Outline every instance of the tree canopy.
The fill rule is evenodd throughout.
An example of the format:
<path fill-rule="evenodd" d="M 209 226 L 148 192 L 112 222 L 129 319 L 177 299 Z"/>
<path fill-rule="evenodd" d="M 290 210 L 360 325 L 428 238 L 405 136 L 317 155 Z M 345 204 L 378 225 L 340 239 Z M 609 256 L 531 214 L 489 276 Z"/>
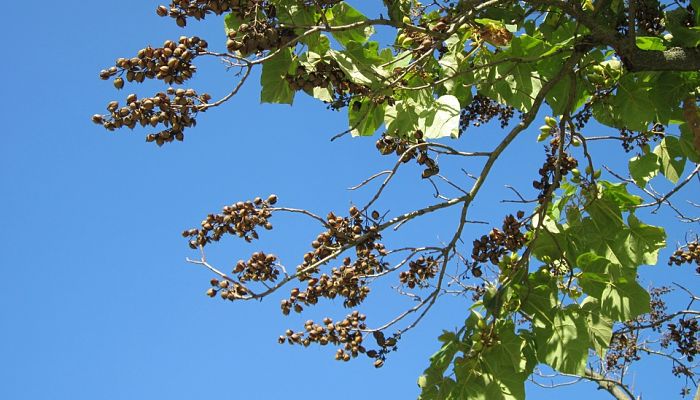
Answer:
<path fill-rule="evenodd" d="M 158 128 L 145 139 L 159 146 L 184 139 L 204 113 L 232 99 L 259 67 L 261 103 L 293 104 L 296 96 L 307 95 L 347 114 L 348 129 L 333 137 L 377 135 L 376 150 L 396 160 L 392 168 L 369 177 L 357 187 L 377 187 L 366 203 L 322 216 L 309 210 L 283 206 L 275 195 L 235 202 L 205 217 L 199 226 L 182 232 L 201 257 L 189 261 L 206 267 L 215 275 L 207 294 L 235 302 L 283 295 L 281 313 L 301 313 L 318 303 L 335 299 L 348 309 L 346 317 L 307 322 L 302 329 L 286 331 L 279 343 L 335 346 L 337 359 L 346 361 L 364 354 L 380 368 L 405 334 L 416 326 L 447 291 L 447 279 L 459 284 L 458 294 L 472 300 L 464 312 L 464 325 L 439 337 L 440 347 L 418 380 L 422 399 L 525 399 L 525 383 L 546 366 L 561 374 L 592 381 L 616 399 L 634 399 L 624 372 L 644 355 L 670 358 L 673 374 L 685 378 L 684 395 L 694 388 L 700 337 L 692 287 L 678 286 L 691 299 L 688 307 L 668 311 L 663 299 L 670 287 L 644 288 L 638 278 L 638 267 L 657 264 L 668 239 L 664 228 L 642 222 L 647 214 L 663 207 L 691 226 L 697 225 L 697 203 L 672 203 L 678 196 L 698 194 L 700 165 L 700 1 L 615 0 L 443 1 L 383 0 L 376 15 L 364 15 L 352 2 L 335 0 L 175 0 L 155 11 L 182 27 L 208 18 L 224 24 L 220 38 L 184 36 L 120 59 L 99 74 L 117 88 L 156 79 L 170 87 L 147 98 L 131 94 L 107 105 L 108 114 L 94 114 L 93 121 L 109 130 L 140 127 Z M 473 239 L 464 234 L 465 225 L 472 224 L 470 210 L 496 163 L 508 162 L 502 154 L 522 132 L 537 130 L 545 154 L 529 194 L 512 187 L 520 211 L 505 215 L 502 224 Z M 255 252 L 226 273 L 206 260 L 205 248 L 230 235 L 252 243 L 263 236 L 279 213 L 292 213 L 319 223 L 319 234 L 297 260 L 286 265 L 272 253 Z M 378 202 L 405 163 L 417 163 L 436 190 L 435 202 L 397 216 L 377 208 Z M 450 207 L 460 210 L 451 237 L 440 243 L 387 247 L 382 241 L 406 223 Z M 380 326 L 370 326 L 358 308 L 382 281 L 399 285 L 397 291 L 413 300 L 408 309 Z M 219 99 L 183 85 L 198 72 L 195 63 L 204 57 L 220 59 L 236 80 L 227 95 Z M 493 148 L 463 149 L 459 138 L 484 125 L 500 127 L 502 134 Z M 692 234 L 665 263 L 700 267 L 700 245 Z M 604 170 L 592 143 L 610 142 L 616 156 L 627 161 L 628 171 Z M 462 160 L 479 165 L 469 175 L 471 185 L 463 188 L 441 165 Z M 651 180 L 666 180 L 671 188 L 661 193 L 653 188 Z M 610 135 L 590 134 L 603 126 Z M 444 195 L 445 187 L 457 194 Z"/>

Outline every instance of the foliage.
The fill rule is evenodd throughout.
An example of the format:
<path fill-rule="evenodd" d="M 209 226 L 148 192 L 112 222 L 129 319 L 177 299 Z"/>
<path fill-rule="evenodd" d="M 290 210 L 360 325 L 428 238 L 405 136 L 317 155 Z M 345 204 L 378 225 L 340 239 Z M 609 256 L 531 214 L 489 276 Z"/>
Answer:
<path fill-rule="evenodd" d="M 286 211 L 315 219 L 323 228 L 296 270 L 288 272 L 273 254 L 256 253 L 238 264 L 229 276 L 202 260 L 192 260 L 218 274 L 207 294 L 230 300 L 261 299 L 297 282 L 282 303 L 283 313 L 300 312 L 326 298 L 341 298 L 345 307 L 360 306 L 370 292 L 370 284 L 397 271 L 404 289 L 424 292 L 417 305 L 378 328 L 367 328 L 364 315 L 354 311 L 341 321 L 308 322 L 303 331 L 287 330 L 280 343 L 337 345 L 336 359 L 345 361 L 364 353 L 380 368 L 404 333 L 417 325 L 443 292 L 447 265 L 461 267 L 464 292 L 472 292 L 474 301 L 461 329 L 441 335 L 441 346 L 418 381 L 422 399 L 524 399 L 526 382 L 543 365 L 562 373 L 593 381 L 616 398 L 634 398 L 622 374 L 641 354 L 662 354 L 675 360 L 673 373 L 694 382 L 693 358 L 698 352 L 697 312 L 690 309 L 666 313 L 661 297 L 667 289 L 646 290 L 638 281 L 638 267 L 656 264 L 667 238 L 663 228 L 642 223 L 644 209 L 666 205 L 687 222 L 698 222 L 672 205 L 669 198 L 697 181 L 700 144 L 700 12 L 699 0 L 667 4 L 652 0 L 515 1 L 507 0 L 420 3 L 412 0 L 385 0 L 379 17 L 369 18 L 344 0 L 180 0 L 158 8 L 157 14 L 174 18 L 179 25 L 224 14 L 225 50 L 214 52 L 203 38 L 188 37 L 140 50 L 134 58 L 122 58 L 99 74 L 120 89 L 128 82 L 156 79 L 180 86 L 196 73 L 195 61 L 203 56 L 223 59 L 239 79 L 228 95 L 216 101 L 191 89 L 175 88 L 141 99 L 129 94 L 126 104 L 109 103 L 107 115 L 95 115 L 92 120 L 108 129 L 142 126 L 163 127 L 146 139 L 159 145 L 185 138 L 184 131 L 195 125 L 198 115 L 231 99 L 259 65 L 262 102 L 289 104 L 302 92 L 347 113 L 349 129 L 341 135 L 370 136 L 382 132 L 376 147 L 381 153 L 398 155 L 394 169 L 366 180 L 365 186 L 382 176 L 386 177 L 367 205 L 322 218 L 309 211 L 276 206 L 277 197 L 235 203 L 206 218 L 199 227 L 184 232 L 194 250 L 231 235 L 256 241 L 259 228 L 272 229 L 270 217 Z M 475 240 L 470 261 L 458 249 L 469 209 L 494 165 L 514 139 L 543 117 L 538 140 L 545 143 L 546 158 L 533 185 L 538 194 L 534 201 L 520 200 L 532 210 L 505 217 L 503 226 Z M 371 209 L 401 165 L 412 160 L 424 167 L 423 179 L 442 178 L 436 155 L 483 158 L 482 169 L 462 194 L 405 214 L 387 217 Z M 380 241 L 388 229 L 449 206 L 461 209 L 461 220 L 448 244 L 389 250 Z M 497 146 L 486 152 L 464 152 L 439 139 L 455 139 L 496 117 L 506 132 Z M 629 161 L 629 179 L 613 172 L 604 179 L 589 144 L 598 140 L 619 141 Z M 696 240 L 675 252 L 671 264 L 699 263 Z M 653 191 L 648 183 L 659 175 L 676 186 L 664 195 Z M 587 125 L 606 126 L 620 132 L 617 136 L 586 136 Z M 644 331 L 665 337 L 657 350 L 639 338 Z M 376 33 L 378 27 L 389 27 L 393 33 L 390 39 Z M 373 350 L 368 343 L 371 336 L 377 344 Z M 542 117 L 547 107 L 553 116 Z"/>

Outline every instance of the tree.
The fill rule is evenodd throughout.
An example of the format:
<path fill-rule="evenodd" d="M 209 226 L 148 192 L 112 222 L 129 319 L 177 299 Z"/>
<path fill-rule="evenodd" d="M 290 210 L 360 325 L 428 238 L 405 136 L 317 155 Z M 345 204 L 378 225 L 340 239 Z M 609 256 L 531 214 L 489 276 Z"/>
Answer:
<path fill-rule="evenodd" d="M 226 50 L 213 51 L 205 39 L 190 36 L 139 50 L 134 58 L 121 58 L 99 75 L 120 90 L 128 83 L 156 79 L 173 86 L 151 97 L 126 96 L 126 103 L 110 102 L 107 115 L 95 114 L 92 120 L 109 130 L 150 126 L 162 129 L 145 137 L 159 146 L 181 140 L 203 112 L 221 106 L 237 94 L 256 68 L 261 68 L 261 102 L 290 104 L 301 91 L 348 115 L 349 129 L 333 137 L 382 135 L 375 144 L 380 153 L 397 157 L 393 168 L 369 177 L 356 188 L 378 185 L 366 204 L 321 216 L 304 209 L 279 206 L 277 196 L 236 202 L 205 218 L 201 225 L 182 233 L 202 256 L 190 262 L 206 267 L 214 274 L 207 295 L 237 302 L 272 297 L 286 290 L 282 313 L 300 312 L 322 301 L 336 298 L 353 311 L 340 320 L 308 321 L 302 330 L 288 330 L 278 341 L 298 345 L 320 344 L 338 347 L 334 357 L 344 361 L 366 354 L 380 368 L 403 335 L 415 327 L 443 294 L 469 295 L 473 302 L 460 329 L 442 334 L 441 346 L 418 381 L 423 399 L 521 399 L 527 379 L 537 382 L 543 365 L 562 375 L 592 381 L 616 399 L 635 399 L 625 372 L 645 355 L 671 359 L 673 374 L 685 378 L 684 395 L 692 393 L 700 348 L 696 294 L 682 285 L 674 288 L 689 295 L 689 306 L 669 311 L 663 299 L 671 287 L 644 288 L 638 280 L 637 267 L 656 264 L 660 251 L 667 245 L 664 227 L 647 225 L 640 219 L 664 206 L 689 225 L 700 221 L 689 213 L 700 206 L 690 201 L 680 207 L 670 201 L 697 188 L 700 170 L 700 72 L 700 1 L 615 0 L 439 1 L 385 0 L 371 19 L 343 0 L 178 0 L 157 8 L 157 15 L 174 18 L 178 26 L 224 14 Z M 521 210 L 504 217 L 503 224 L 471 242 L 471 254 L 463 254 L 465 230 L 472 205 L 506 148 L 537 120 L 545 154 L 532 198 L 511 186 Z M 294 270 L 272 255 L 257 251 L 227 274 L 208 262 L 203 250 L 228 235 L 255 242 L 279 213 L 297 214 L 318 222 L 320 233 Z M 422 178 L 434 183 L 436 203 L 398 215 L 379 212 L 376 205 L 403 165 L 413 162 L 423 167 Z M 452 235 L 446 243 L 388 248 L 381 241 L 405 223 L 451 207 L 460 210 Z M 399 278 L 399 292 L 415 301 L 411 307 L 380 326 L 370 327 L 357 308 L 370 294 L 370 288 Z M 221 59 L 238 79 L 229 94 L 219 99 L 180 87 L 197 72 L 194 62 L 205 57 Z M 467 151 L 454 145 L 463 134 L 496 120 L 504 132 L 497 145 L 485 151 Z M 593 148 L 593 142 L 612 142 L 618 158 L 628 158 L 629 177 L 608 168 L 603 180 L 600 157 Z M 440 169 L 451 158 L 479 164 L 470 188 L 463 188 Z M 700 248 L 697 237 L 691 237 L 670 256 L 669 265 L 696 264 L 700 274 Z M 592 136 L 585 132 L 602 124 L 618 134 Z M 663 193 L 654 190 L 649 181 L 668 180 L 673 186 Z M 458 284 L 460 290 L 446 289 L 447 279 Z M 458 194 L 446 197 L 447 188 Z"/>

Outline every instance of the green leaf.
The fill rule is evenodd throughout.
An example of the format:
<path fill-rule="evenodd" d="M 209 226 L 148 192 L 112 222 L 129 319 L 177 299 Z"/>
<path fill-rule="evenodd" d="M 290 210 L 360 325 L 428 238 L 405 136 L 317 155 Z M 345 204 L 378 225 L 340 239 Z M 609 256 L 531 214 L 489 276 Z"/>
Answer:
<path fill-rule="evenodd" d="M 415 102 L 408 100 L 405 101 L 401 100 L 395 102 L 394 106 L 389 106 L 385 107 L 384 120 L 387 135 L 395 137 L 403 137 L 409 133 L 415 132 L 418 128 L 418 116 Z"/>
<path fill-rule="evenodd" d="M 593 253 L 587 253 L 580 256 L 576 261 L 577 265 L 583 272 L 579 277 L 579 284 L 585 293 L 599 300 L 601 315 L 616 321 L 626 321 L 650 311 L 650 295 L 636 281 L 636 268 L 625 268 Z"/>
<path fill-rule="evenodd" d="M 529 275 L 527 284 L 520 289 L 519 297 L 522 301 L 521 309 L 533 318 L 534 325 L 544 327 L 550 326 L 554 323 L 553 318 L 554 312 L 558 306 L 558 290 L 556 285 L 556 281 L 552 277 L 547 269 L 543 267 L 537 271 Z"/>
<path fill-rule="evenodd" d="M 591 340 L 591 345 L 599 357 L 604 358 L 606 352 L 609 347 L 612 335 L 613 320 L 604 315 L 601 314 L 600 305 L 598 299 L 591 297 L 586 297 L 581 304 L 581 309 L 586 315 L 586 322 Z"/>
<path fill-rule="evenodd" d="M 549 49 L 542 40 L 524 34 L 513 38 L 509 47 L 492 56 L 484 57 L 483 63 L 498 63 L 494 67 L 484 68 L 476 66 L 480 92 L 501 102 L 517 108 L 524 112 L 528 111 L 532 106 L 534 99 L 542 86 L 542 79 L 535 63 L 541 55 Z M 476 19 L 490 25 L 490 19 Z M 523 61 L 505 61 L 513 59 L 523 59 Z M 530 62 L 524 61 L 524 59 L 533 60 Z"/>
<path fill-rule="evenodd" d="M 648 88 L 631 74 L 626 74 L 619 82 L 618 88 L 615 96 L 612 97 L 611 105 L 615 111 L 616 117 L 629 129 L 637 131 L 644 131 L 654 118 L 654 104 L 648 92 Z"/>
<path fill-rule="evenodd" d="M 545 217 L 546 224 L 542 230 L 538 232 L 536 239 L 530 244 L 530 248 L 534 256 L 544 262 L 550 262 L 566 256 L 571 242 L 568 238 L 568 231 L 562 226 L 553 222 L 549 217 Z"/>
<path fill-rule="evenodd" d="M 292 72 L 293 62 L 291 49 L 286 48 L 275 56 L 263 64 L 261 78 L 261 84 L 262 88 L 261 95 L 261 102 L 266 103 L 275 103 L 292 104 L 295 93 L 290 87 L 285 78 L 288 73 Z"/>
<path fill-rule="evenodd" d="M 325 102 L 329 103 L 333 101 L 333 96 L 332 98 L 331 92 L 328 88 L 320 87 L 314 87 L 311 93 L 311 95 L 315 98 Z"/>
<path fill-rule="evenodd" d="M 279 22 L 289 25 L 296 26 L 311 26 L 315 25 L 319 15 L 314 8 L 301 5 L 297 0 L 275 0 L 276 12 L 276 16 Z"/>
<path fill-rule="evenodd" d="M 382 124 L 384 119 L 384 108 L 382 104 L 377 104 L 369 99 L 364 99 L 362 100 L 357 100 L 351 104 L 348 112 L 350 128 L 353 128 L 350 133 L 354 136 L 369 136 L 375 133 L 376 131 Z"/>
<path fill-rule="evenodd" d="M 590 226 L 595 233 L 594 239 L 601 239 L 610 238 L 620 230 L 624 224 L 622 217 L 620 208 L 616 202 L 609 198 L 604 197 L 591 201 L 588 205 L 586 209 L 590 217 L 583 220 L 584 228 Z"/>
<path fill-rule="evenodd" d="M 656 265 L 659 251 L 666 246 L 666 234 L 664 228 L 643 224 L 634 214 L 630 214 L 627 221 L 629 228 L 627 236 L 622 244 L 622 248 L 628 250 L 628 257 L 637 265 Z M 621 236 L 625 236 L 623 232 Z"/>
<path fill-rule="evenodd" d="M 490 69 L 491 74 L 479 86 L 479 91 L 495 99 L 501 103 L 511 105 L 526 113 L 532 106 L 533 101 L 542 86 L 542 81 L 538 73 L 530 64 L 522 63 L 502 63 Z"/>
<path fill-rule="evenodd" d="M 580 234 L 572 235 L 581 254 L 590 251 L 626 268 L 633 268 L 645 264 L 655 264 L 657 259 L 659 249 L 665 247 L 665 234 L 664 229 L 643 224 L 631 213 L 628 218 L 629 227 L 625 225 L 621 219 L 614 218 L 609 214 L 613 212 L 610 201 L 607 206 L 596 205 L 596 211 L 591 212 L 594 204 L 601 203 L 601 199 L 592 203 L 588 209 L 591 216 L 582 221 Z M 606 214 L 605 209 L 610 209 Z"/>
<path fill-rule="evenodd" d="M 464 350 L 465 346 L 454 332 L 447 331 L 443 331 L 443 334 L 437 339 L 444 344 L 430 359 L 430 365 L 424 372 L 419 381 L 422 390 L 419 399 L 446 399 L 449 394 L 455 388 L 455 382 L 453 379 L 443 376 L 450 366 L 457 353 Z M 474 320 L 473 315 L 477 313 L 472 312 L 472 314 L 465 325 L 468 325 L 470 320 Z"/>
<path fill-rule="evenodd" d="M 357 10 L 349 5 L 345 2 L 340 2 L 331 8 L 327 14 L 327 20 L 331 26 L 341 26 L 361 22 L 367 20 L 365 16 Z M 333 31 L 332 35 L 341 45 L 345 46 L 352 41 L 362 43 L 366 42 L 370 36 L 375 32 L 373 26 L 364 26 L 364 27 L 339 31 Z"/>
<path fill-rule="evenodd" d="M 376 65 L 383 61 L 376 52 L 376 44 L 369 43 L 366 48 L 355 42 L 349 42 L 346 50 L 342 51 L 330 50 L 325 54 L 337 62 L 339 66 L 352 82 L 378 89 L 382 88 L 387 72 Z"/>
<path fill-rule="evenodd" d="M 552 313 L 552 326 L 542 326 L 534 328 L 538 360 L 563 373 L 582 375 L 585 371 L 588 354 L 588 350 L 591 340 L 586 322 L 585 315 L 579 310 L 577 305 L 573 305 Z"/>
<path fill-rule="evenodd" d="M 419 119 L 419 124 L 423 129 L 424 134 L 426 138 L 434 139 L 449 136 L 453 138 L 457 138 L 459 134 L 460 105 L 459 101 L 455 96 L 449 95 L 444 95 L 436 100 L 432 108 L 424 110 Z"/>
<path fill-rule="evenodd" d="M 661 172 L 667 179 L 673 183 L 676 183 L 680 178 L 685 167 L 686 158 L 685 158 L 678 139 L 671 136 L 666 136 L 653 151 L 658 157 L 661 167 Z"/>
<path fill-rule="evenodd" d="M 612 201 L 623 211 L 627 211 L 632 210 L 643 202 L 642 198 L 638 196 L 630 194 L 627 190 L 627 183 L 613 183 L 603 180 L 597 181 L 602 189 L 601 190 L 603 197 Z"/>
<path fill-rule="evenodd" d="M 384 0 L 384 4 L 385 4 L 388 10 L 388 14 L 391 20 L 395 22 L 401 22 L 404 16 L 409 15 L 411 6 L 411 0 Z"/>
<path fill-rule="evenodd" d="M 499 343 L 485 349 L 481 357 L 481 365 L 488 385 L 487 390 L 487 399 L 525 399 L 525 392 L 524 383 L 531 372 L 527 370 L 528 363 L 522 352 L 526 342 L 514 333 L 514 324 L 510 322 L 497 324 L 495 331 Z M 458 376 L 458 383 L 468 386 L 468 382 L 461 383 Z"/>
<path fill-rule="evenodd" d="M 692 80 L 686 79 L 679 73 L 666 71 L 664 72 L 651 72 L 646 74 L 649 78 L 649 94 L 654 104 L 657 122 L 663 124 L 669 124 L 673 118 L 677 118 L 680 111 L 680 104 L 683 99 L 687 97 L 689 92 L 693 90 Z"/>
<path fill-rule="evenodd" d="M 662 51 L 667 49 L 662 38 L 656 37 L 636 36 L 636 43 L 637 47 L 643 50 L 649 50 Z"/>
<path fill-rule="evenodd" d="M 639 187 L 644 188 L 651 179 L 659 173 L 661 167 L 659 157 L 653 153 L 648 153 L 641 156 L 636 156 L 629 160 L 629 169 L 631 177 Z"/>

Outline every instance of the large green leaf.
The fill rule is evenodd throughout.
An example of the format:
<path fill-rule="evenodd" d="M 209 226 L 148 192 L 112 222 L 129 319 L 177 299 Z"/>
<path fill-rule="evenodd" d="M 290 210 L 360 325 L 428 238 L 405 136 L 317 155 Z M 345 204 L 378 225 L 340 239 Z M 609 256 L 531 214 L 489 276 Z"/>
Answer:
<path fill-rule="evenodd" d="M 288 73 L 290 73 L 293 65 L 292 52 L 290 49 L 285 49 L 263 64 L 261 78 L 261 84 L 262 88 L 261 95 L 261 102 L 266 103 L 277 103 L 292 104 L 295 93 L 290 87 L 285 78 Z"/>
<path fill-rule="evenodd" d="M 643 50 L 651 50 L 662 51 L 666 49 L 663 39 L 658 37 L 640 36 L 636 36 L 636 43 L 637 47 Z"/>
<path fill-rule="evenodd" d="M 484 350 L 480 365 L 489 384 L 487 388 L 488 399 L 495 399 L 512 400 L 525 399 L 525 392 L 524 383 L 531 372 L 527 368 L 529 364 L 525 357 L 523 350 L 525 343 L 523 339 L 514 333 L 514 325 L 511 321 L 496 325 L 495 334 L 498 339 L 498 343 Z M 465 385 L 470 384 L 465 381 Z"/>
<path fill-rule="evenodd" d="M 480 77 L 479 90 L 486 95 L 495 99 L 502 103 L 511 105 L 524 112 L 530 109 L 537 94 L 542 87 L 543 81 L 535 64 L 538 58 L 550 49 L 542 40 L 524 34 L 514 38 L 508 48 L 492 56 L 486 57 L 483 62 L 496 64 L 489 68 L 478 68 L 476 74 Z"/>
<path fill-rule="evenodd" d="M 626 321 L 634 318 L 649 311 L 650 295 L 636 282 L 636 268 L 625 268 L 593 253 L 587 253 L 580 256 L 577 260 L 577 266 L 583 271 L 579 278 L 579 284 L 584 292 L 600 301 L 600 314 L 615 321 Z"/>
<path fill-rule="evenodd" d="M 403 137 L 408 134 L 415 132 L 418 128 L 418 113 L 416 102 L 408 100 L 402 101 L 396 101 L 394 105 L 385 107 L 384 120 L 387 135 L 398 137 Z"/>
<path fill-rule="evenodd" d="M 461 347 L 457 335 L 452 332 L 445 331 L 438 339 L 444 344 L 430 359 L 430 365 L 418 381 L 422 391 L 420 399 L 433 399 L 446 398 L 444 393 L 449 393 L 455 381 L 443 376 L 443 375 L 450 365 L 453 359 Z"/>
<path fill-rule="evenodd" d="M 611 105 L 614 111 L 615 118 L 620 120 L 624 126 L 631 130 L 640 131 L 646 130 L 649 124 L 653 122 L 655 107 L 653 100 L 649 93 L 647 86 L 642 84 L 641 79 L 630 74 L 626 74 L 620 79 L 616 95 L 612 97 Z"/>
<path fill-rule="evenodd" d="M 581 304 L 581 308 L 586 316 L 586 322 L 591 340 L 591 345 L 599 357 L 603 358 L 610 344 L 612 337 L 613 320 L 606 316 L 601 311 L 598 299 L 591 297 L 586 297 Z"/>
<path fill-rule="evenodd" d="M 388 75 L 386 71 L 378 66 L 383 60 L 377 51 L 377 43 L 369 43 L 363 46 L 355 42 L 349 42 L 346 50 L 342 51 L 330 50 L 326 53 L 329 57 L 335 60 L 343 71 L 352 82 L 378 89 L 382 88 Z"/>
<path fill-rule="evenodd" d="M 659 161 L 661 165 L 661 172 L 667 179 L 673 183 L 676 183 L 680 178 L 685 167 L 686 158 L 683 153 L 678 139 L 671 136 L 666 136 L 653 151 L 659 157 Z"/>
<path fill-rule="evenodd" d="M 459 101 L 455 96 L 449 95 L 444 95 L 439 98 L 433 103 L 433 107 L 425 110 L 421 114 L 419 118 L 419 125 L 423 130 L 425 137 L 432 139 L 444 137 L 458 137 L 459 133 L 460 105 Z"/>
<path fill-rule="evenodd" d="M 636 206 L 642 204 L 643 200 L 641 197 L 630 194 L 627 189 L 627 183 L 612 183 L 601 179 L 598 183 L 604 198 L 610 200 L 616 204 L 620 210 L 625 211 L 634 210 Z"/>
<path fill-rule="evenodd" d="M 332 7 L 326 15 L 327 20 L 331 26 L 342 26 L 360 22 L 367 20 L 365 16 L 357 10 L 349 5 L 345 2 L 340 2 Z M 337 31 L 333 31 L 333 36 L 343 47 L 352 41 L 360 43 L 364 43 L 374 33 L 374 29 L 371 25 L 358 28 Z"/>
<path fill-rule="evenodd" d="M 585 218 L 582 222 L 582 231 L 576 241 L 579 249 L 584 252 L 590 251 L 626 268 L 633 268 L 645 264 L 655 264 L 659 249 L 665 247 L 665 234 L 662 228 L 642 224 L 632 213 L 628 218 L 629 226 L 623 224 L 611 229 L 606 224 L 612 220 L 598 217 Z"/>
<path fill-rule="evenodd" d="M 637 265 L 656 265 L 659 251 L 666 246 L 666 234 L 664 228 L 643 224 L 634 214 L 630 214 L 627 221 L 629 228 L 626 232 L 621 233 L 621 237 L 625 237 L 624 243 L 620 246 L 624 249 L 627 249 L 629 258 Z"/>
<path fill-rule="evenodd" d="M 550 326 L 554 323 L 553 319 L 554 313 L 558 306 L 558 291 L 556 283 L 545 267 L 529 275 L 527 283 L 520 289 L 519 298 L 521 302 L 521 309 L 531 317 L 535 326 L 539 326 L 543 327 Z"/>
<path fill-rule="evenodd" d="M 651 179 L 659 173 L 660 167 L 659 157 L 653 153 L 648 153 L 641 156 L 636 156 L 629 160 L 629 170 L 632 178 L 639 187 L 644 188 Z"/>
<path fill-rule="evenodd" d="M 588 351 L 591 341 L 585 317 L 576 304 L 563 309 L 553 312 L 552 317 L 553 322 L 551 326 L 539 326 L 534 328 L 538 359 L 558 371 L 565 373 L 580 375 L 584 373 L 588 356 Z"/>
<path fill-rule="evenodd" d="M 351 132 L 353 136 L 366 136 L 374 134 L 383 122 L 384 116 L 384 108 L 382 104 L 377 104 L 370 99 L 365 99 L 356 101 L 352 104 L 348 112 L 350 128 L 352 128 Z"/>

